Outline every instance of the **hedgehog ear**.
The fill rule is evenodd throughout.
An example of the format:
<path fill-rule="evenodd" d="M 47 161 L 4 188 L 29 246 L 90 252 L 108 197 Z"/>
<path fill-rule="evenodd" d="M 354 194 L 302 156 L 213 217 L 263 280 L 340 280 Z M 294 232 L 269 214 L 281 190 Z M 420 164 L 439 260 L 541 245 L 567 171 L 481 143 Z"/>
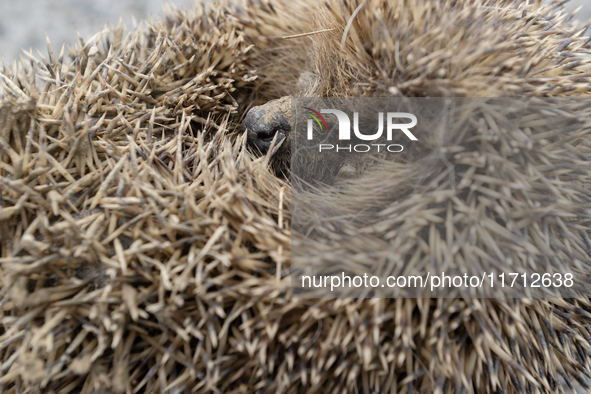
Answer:
<path fill-rule="evenodd" d="M 300 90 L 303 94 L 303 96 L 309 96 L 308 92 L 312 92 L 316 86 L 318 81 L 318 76 L 312 72 L 306 71 L 301 73 L 299 77 L 298 82 Z"/>

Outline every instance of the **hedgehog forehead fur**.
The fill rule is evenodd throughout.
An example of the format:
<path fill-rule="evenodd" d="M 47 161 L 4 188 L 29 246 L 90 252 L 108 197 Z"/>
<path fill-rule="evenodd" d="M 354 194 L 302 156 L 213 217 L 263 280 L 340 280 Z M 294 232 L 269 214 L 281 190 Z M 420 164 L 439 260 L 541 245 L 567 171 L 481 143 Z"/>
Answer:
<path fill-rule="evenodd" d="M 6 392 L 118 392 L 403 393 L 555 393 L 591 378 L 591 303 L 588 297 L 565 299 L 302 299 L 290 297 L 291 184 L 269 170 L 279 155 L 258 156 L 246 148 L 246 135 L 239 131 L 244 115 L 252 108 L 282 97 L 307 95 L 324 97 L 377 96 L 589 96 L 591 88 L 588 41 L 557 6 L 522 0 L 306 1 L 202 1 L 192 13 L 169 9 L 163 20 L 128 32 L 120 25 L 55 53 L 49 42 L 47 54 L 2 67 L 0 82 L 0 386 Z M 375 189 L 381 201 L 401 201 L 380 224 L 395 232 L 392 242 L 423 259 L 442 259 L 450 253 L 483 261 L 495 253 L 515 260 L 533 252 L 553 262 L 589 261 L 590 139 L 585 129 L 568 135 L 542 135 L 533 129 L 516 139 L 502 132 L 491 132 L 480 157 L 451 149 L 455 161 L 464 163 L 457 173 L 459 193 L 450 194 L 445 169 L 429 165 L 430 184 L 418 167 L 401 165 L 396 175 L 397 189 Z M 374 177 L 352 179 L 345 210 L 356 210 L 355 189 L 375 187 Z M 330 220 L 332 195 L 317 195 Z M 329 235 L 336 222 L 318 228 Z M 377 230 L 368 237 L 384 238 Z"/>

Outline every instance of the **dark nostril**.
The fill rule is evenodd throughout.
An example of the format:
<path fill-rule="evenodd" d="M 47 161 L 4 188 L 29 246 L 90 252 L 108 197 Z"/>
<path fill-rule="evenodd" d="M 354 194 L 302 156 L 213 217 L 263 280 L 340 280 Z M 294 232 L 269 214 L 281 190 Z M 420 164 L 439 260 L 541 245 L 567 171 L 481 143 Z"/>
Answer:
<path fill-rule="evenodd" d="M 262 142 L 268 142 L 268 143 L 272 142 L 273 139 L 278 130 L 275 130 L 270 133 L 261 132 L 257 133 L 257 139 Z"/>

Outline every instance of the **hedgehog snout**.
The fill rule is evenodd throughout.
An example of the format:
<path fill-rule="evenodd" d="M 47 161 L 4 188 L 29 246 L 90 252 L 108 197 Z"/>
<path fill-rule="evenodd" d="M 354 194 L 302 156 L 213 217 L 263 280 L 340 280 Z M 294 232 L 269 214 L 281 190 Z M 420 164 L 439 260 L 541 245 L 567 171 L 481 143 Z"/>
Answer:
<path fill-rule="evenodd" d="M 283 140 L 288 137 L 291 130 L 290 122 L 291 102 L 288 98 L 282 98 L 277 100 L 273 100 L 263 105 L 254 107 L 248 112 L 243 122 L 242 127 L 247 134 L 247 142 L 252 146 L 256 146 L 262 153 L 266 153 L 269 149 L 275 136 L 278 135 L 275 144 L 279 144 Z"/>

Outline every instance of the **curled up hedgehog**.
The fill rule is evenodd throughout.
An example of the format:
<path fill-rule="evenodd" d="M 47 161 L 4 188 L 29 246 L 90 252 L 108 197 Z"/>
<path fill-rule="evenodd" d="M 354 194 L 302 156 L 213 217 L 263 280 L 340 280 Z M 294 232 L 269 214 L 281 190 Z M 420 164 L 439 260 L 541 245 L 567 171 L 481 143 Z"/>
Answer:
<path fill-rule="evenodd" d="M 49 42 L 47 54 L 25 53 L 26 59 L 3 67 L 0 76 L 0 387 L 6 393 L 185 393 L 556 393 L 591 389 L 591 301 L 582 289 L 572 298 L 363 298 L 321 299 L 292 297 L 291 277 L 292 197 L 289 170 L 291 160 L 290 97 L 591 97 L 591 49 L 582 32 L 559 7 L 536 1 L 486 0 L 349 1 L 301 2 L 245 0 L 199 4 L 191 13 L 170 9 L 163 20 L 128 32 L 119 24 L 67 50 L 54 51 Z M 570 264 L 585 272 L 591 261 L 591 129 L 582 127 L 563 133 L 539 133 L 534 124 L 521 136 L 492 125 L 476 143 L 457 137 L 446 147 L 454 172 L 442 165 L 399 164 L 395 190 L 381 188 L 375 192 L 390 206 L 379 225 L 359 232 L 360 242 L 387 241 L 419 259 L 437 262 L 450 254 L 483 266 L 502 255 L 506 265 L 528 255 L 546 257 L 553 265 Z M 339 224 L 332 219 L 334 196 L 322 195 L 316 202 L 325 212 L 318 228 L 328 236 Z M 371 189 L 379 177 L 371 175 L 344 179 L 343 190 Z M 585 123 L 590 111 L 566 108 Z M 360 209 L 353 200 L 344 202 L 345 214 Z M 460 243 L 469 236 L 469 247 Z"/>

